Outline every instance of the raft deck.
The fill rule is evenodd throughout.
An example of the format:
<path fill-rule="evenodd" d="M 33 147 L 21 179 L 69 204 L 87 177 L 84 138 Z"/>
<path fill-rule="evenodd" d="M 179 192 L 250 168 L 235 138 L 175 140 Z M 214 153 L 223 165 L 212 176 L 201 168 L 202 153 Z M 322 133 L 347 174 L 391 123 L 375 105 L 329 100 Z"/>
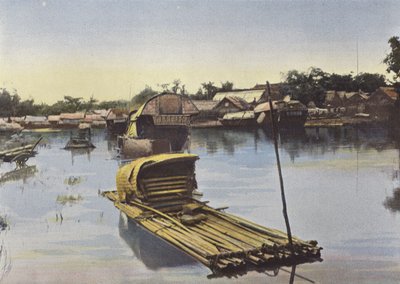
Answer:
<path fill-rule="evenodd" d="M 196 210 L 196 215 L 204 215 L 202 219 L 189 225 L 182 222 L 182 212 L 165 210 L 148 206 L 137 200 L 133 200 L 120 202 L 116 191 L 109 191 L 101 193 L 113 202 L 116 207 L 147 230 L 185 252 L 208 267 L 214 272 L 219 272 L 243 268 L 249 265 L 263 266 L 274 265 L 284 265 L 296 263 L 313 262 L 320 259 L 320 252 L 322 248 L 318 246 L 316 241 L 304 241 L 292 236 L 293 240 L 294 255 L 292 255 L 288 244 L 287 234 L 281 231 L 264 227 L 244 219 L 208 206 L 203 202 L 190 199 L 191 203 Z"/>

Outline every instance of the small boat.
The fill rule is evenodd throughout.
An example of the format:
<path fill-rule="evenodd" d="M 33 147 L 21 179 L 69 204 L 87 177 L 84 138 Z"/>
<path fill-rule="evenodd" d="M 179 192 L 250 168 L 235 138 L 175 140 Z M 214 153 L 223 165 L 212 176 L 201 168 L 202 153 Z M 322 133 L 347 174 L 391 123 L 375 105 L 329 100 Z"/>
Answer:
<path fill-rule="evenodd" d="M 298 128 L 303 128 L 305 123 L 307 119 L 308 113 L 307 107 L 298 101 L 294 100 L 286 101 L 282 100 L 280 101 L 273 101 L 272 103 L 275 114 L 276 124 L 280 129 L 283 128 L 289 129 Z M 270 109 L 269 102 L 265 102 L 260 104 L 255 107 L 254 111 L 257 118 L 257 123 L 264 128 L 271 128 L 271 122 Z"/>
<path fill-rule="evenodd" d="M 79 128 L 78 133 L 75 137 L 71 132 L 70 140 L 69 140 L 64 148 L 68 150 L 73 149 L 82 149 L 95 148 L 95 147 L 91 141 L 91 130 L 90 125 L 86 124 L 87 123 L 83 123 L 79 125 Z"/>
<path fill-rule="evenodd" d="M 320 259 L 320 248 L 315 241 L 305 241 L 293 236 L 293 255 L 289 246 L 287 234 L 280 231 L 262 226 L 237 216 L 224 212 L 224 208 L 216 209 L 197 199 L 193 193 L 197 188 L 197 183 L 195 177 L 195 163 L 198 159 L 198 155 L 173 153 L 156 155 L 140 158 L 120 168 L 117 173 L 117 191 L 109 191 L 101 193 L 113 202 L 115 206 L 142 227 L 154 235 L 164 240 L 210 268 L 214 273 L 218 273 L 268 265 L 281 265 L 316 261 Z"/>
<path fill-rule="evenodd" d="M 228 127 L 253 127 L 257 126 L 257 124 L 254 111 L 252 110 L 246 110 L 248 111 L 234 112 L 225 114 L 222 119 L 221 117 L 219 120 L 223 126 Z"/>
<path fill-rule="evenodd" d="M 43 137 L 41 137 L 33 144 L 31 144 L 6 150 L 0 152 L 0 160 L 4 161 L 5 162 L 15 162 L 17 167 L 17 168 L 21 168 L 25 166 L 29 158 L 34 157 L 37 153 L 35 150 L 36 146 L 39 144 Z"/>

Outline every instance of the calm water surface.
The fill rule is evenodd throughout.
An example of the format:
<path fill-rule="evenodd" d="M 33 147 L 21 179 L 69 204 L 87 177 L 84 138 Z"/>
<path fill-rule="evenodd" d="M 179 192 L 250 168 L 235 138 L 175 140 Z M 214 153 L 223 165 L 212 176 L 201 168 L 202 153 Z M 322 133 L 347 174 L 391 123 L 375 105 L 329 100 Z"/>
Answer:
<path fill-rule="evenodd" d="M 98 195 L 99 191 L 113 189 L 119 162 L 116 158 L 115 141 L 102 132 L 96 132 L 93 141 L 97 148 L 92 151 L 71 152 L 62 149 L 69 138 L 69 132 L 44 135 L 46 144 L 38 148 L 39 154 L 27 162 L 32 168 L 22 173 L 12 173 L 14 166 L 6 162 L 0 165 L 0 215 L 5 216 L 11 227 L 0 233 L 1 241 L 0 273 L 4 283 L 125 283 L 129 282 L 216 283 L 234 282 L 273 283 L 289 283 L 291 267 L 261 273 L 253 272 L 234 278 L 206 278 L 211 273 L 207 268 L 147 233 L 121 215 L 112 203 Z M 295 283 L 400 283 L 400 200 L 396 200 L 396 188 L 400 186 L 399 142 L 392 138 L 386 130 L 322 129 L 309 129 L 298 135 L 280 135 L 280 150 L 289 216 L 293 234 L 307 240 L 316 239 L 323 248 L 322 254 L 323 262 L 299 265 L 296 269 Z M 209 200 L 212 207 L 229 206 L 228 211 L 267 226 L 284 230 L 278 178 L 272 140 L 261 130 L 247 131 L 212 129 L 192 129 L 190 151 L 200 155 L 196 170 L 199 189 L 204 195 L 202 200 Z M 82 197 L 75 202 L 66 202 L 62 196 Z M 7 137 L 1 136 L 1 144 Z"/>

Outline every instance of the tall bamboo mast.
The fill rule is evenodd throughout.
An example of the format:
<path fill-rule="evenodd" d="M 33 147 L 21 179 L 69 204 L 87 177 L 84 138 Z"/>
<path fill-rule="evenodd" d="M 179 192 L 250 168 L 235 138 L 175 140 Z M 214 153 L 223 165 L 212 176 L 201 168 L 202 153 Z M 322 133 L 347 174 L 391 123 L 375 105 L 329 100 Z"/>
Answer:
<path fill-rule="evenodd" d="M 272 132 L 274 143 L 275 152 L 279 177 L 281 193 L 281 197 L 283 206 L 283 214 L 285 221 L 287 232 L 290 249 L 290 250 L 293 256 L 294 254 L 294 250 L 293 245 L 290 225 L 288 216 L 287 211 L 286 201 L 282 174 L 280 161 L 278 148 L 277 135 L 277 126 L 275 123 L 274 111 L 272 102 L 271 97 L 270 86 L 269 82 L 267 82 L 267 86 L 268 96 L 270 111 L 270 116 L 272 128 Z"/>

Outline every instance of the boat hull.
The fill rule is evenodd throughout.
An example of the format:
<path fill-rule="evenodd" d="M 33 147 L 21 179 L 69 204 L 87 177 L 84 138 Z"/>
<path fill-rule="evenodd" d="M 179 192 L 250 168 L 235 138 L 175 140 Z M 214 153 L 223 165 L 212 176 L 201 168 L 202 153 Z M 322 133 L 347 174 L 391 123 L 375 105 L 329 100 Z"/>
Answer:
<path fill-rule="evenodd" d="M 274 115 L 275 115 L 275 122 L 279 129 L 293 129 L 304 128 L 305 123 L 307 119 L 307 111 L 297 111 L 292 114 L 287 111 L 276 111 Z M 258 126 L 269 129 L 272 128 L 272 124 L 271 115 L 269 111 L 260 113 L 257 119 Z"/>

